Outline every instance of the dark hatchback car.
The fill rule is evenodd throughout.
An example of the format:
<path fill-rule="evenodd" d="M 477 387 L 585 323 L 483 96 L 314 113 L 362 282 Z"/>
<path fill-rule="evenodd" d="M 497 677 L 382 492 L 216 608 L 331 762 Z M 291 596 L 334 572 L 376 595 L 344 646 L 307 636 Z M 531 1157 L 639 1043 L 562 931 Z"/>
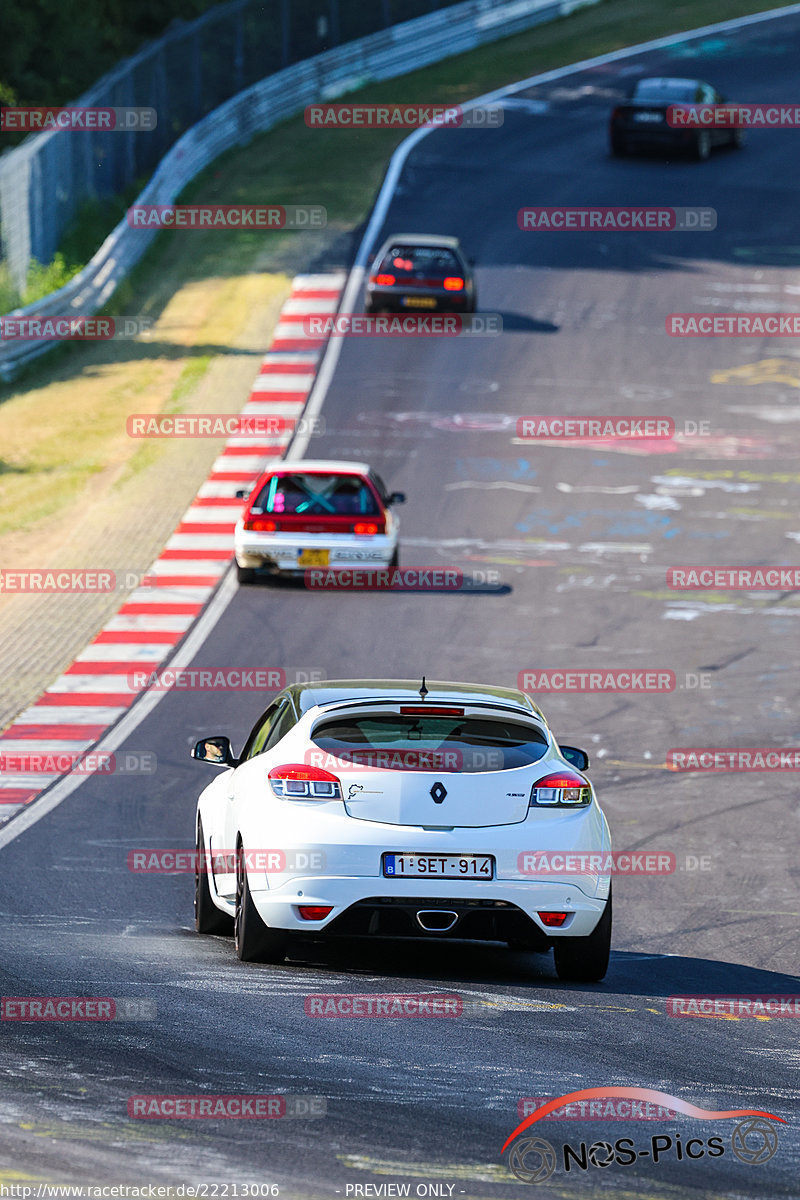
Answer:
<path fill-rule="evenodd" d="M 385 241 L 375 257 L 366 288 L 365 309 L 367 313 L 390 312 L 421 312 L 430 311 L 472 313 L 476 307 L 476 287 L 470 261 L 464 253 L 457 238 L 417 234 L 396 234 Z"/>
<path fill-rule="evenodd" d="M 612 111 L 609 132 L 611 154 L 621 156 L 641 150 L 687 153 L 700 160 L 707 159 L 715 145 L 742 146 L 744 139 L 743 129 L 734 128 L 686 128 L 670 125 L 666 113 L 671 106 L 717 105 L 727 103 L 711 85 L 699 80 L 682 78 L 649 77 L 638 80 L 628 99 Z"/>

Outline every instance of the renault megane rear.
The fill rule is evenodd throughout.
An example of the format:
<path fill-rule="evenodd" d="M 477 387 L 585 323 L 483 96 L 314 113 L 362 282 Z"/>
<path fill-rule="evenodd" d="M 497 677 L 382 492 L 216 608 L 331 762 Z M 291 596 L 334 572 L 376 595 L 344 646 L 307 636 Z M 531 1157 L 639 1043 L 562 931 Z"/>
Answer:
<path fill-rule="evenodd" d="M 604 871 L 611 845 L 608 824 L 585 772 L 589 758 L 578 748 L 560 747 L 539 708 L 523 692 L 477 685 L 399 681 L 356 680 L 289 686 L 263 712 L 237 756 L 224 735 L 198 741 L 192 755 L 223 770 L 199 797 L 197 813 L 196 929 L 207 933 L 235 931 L 237 953 L 242 960 L 279 962 L 285 957 L 290 938 L 347 936 L 498 940 L 536 951 L 554 950 L 557 973 L 564 979 L 597 980 L 607 971 L 611 933 L 611 879 Z"/>

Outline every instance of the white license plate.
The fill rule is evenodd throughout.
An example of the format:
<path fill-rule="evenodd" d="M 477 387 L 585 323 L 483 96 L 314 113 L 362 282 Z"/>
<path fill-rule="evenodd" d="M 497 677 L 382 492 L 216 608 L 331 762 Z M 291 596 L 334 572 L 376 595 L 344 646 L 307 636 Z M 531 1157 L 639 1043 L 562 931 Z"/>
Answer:
<path fill-rule="evenodd" d="M 491 855 L 429 855 L 398 853 L 388 853 L 383 855 L 383 874 L 387 877 L 462 878 L 492 879 L 494 875 L 494 861 Z"/>
<path fill-rule="evenodd" d="M 640 112 L 634 114 L 634 120 L 643 123 L 662 123 L 663 117 L 660 113 L 654 112 Z"/>

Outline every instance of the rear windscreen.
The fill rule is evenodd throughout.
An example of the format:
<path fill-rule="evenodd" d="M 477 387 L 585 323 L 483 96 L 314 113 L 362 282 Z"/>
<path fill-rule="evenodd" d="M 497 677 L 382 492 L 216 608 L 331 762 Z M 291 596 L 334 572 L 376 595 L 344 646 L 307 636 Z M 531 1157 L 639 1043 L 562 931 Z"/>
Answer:
<path fill-rule="evenodd" d="M 547 736 L 535 727 L 510 720 L 460 717 L 388 714 L 372 714 L 341 717 L 319 724 L 312 735 L 313 743 L 328 754 L 355 763 L 387 769 L 444 770 L 471 772 L 511 769 L 526 766 L 542 758 L 547 750 Z"/>
<path fill-rule="evenodd" d="M 458 259 L 450 249 L 439 247 L 420 247 L 394 246 L 382 260 L 380 270 L 397 274 L 425 271 L 437 274 L 449 275 L 460 274 L 462 269 Z"/>
<path fill-rule="evenodd" d="M 275 475 L 269 480 L 260 493 L 254 507 L 266 513 L 316 516 L 333 515 L 338 516 L 379 515 L 379 508 L 373 492 L 364 480 L 358 476 L 348 475 L 301 474 Z"/>

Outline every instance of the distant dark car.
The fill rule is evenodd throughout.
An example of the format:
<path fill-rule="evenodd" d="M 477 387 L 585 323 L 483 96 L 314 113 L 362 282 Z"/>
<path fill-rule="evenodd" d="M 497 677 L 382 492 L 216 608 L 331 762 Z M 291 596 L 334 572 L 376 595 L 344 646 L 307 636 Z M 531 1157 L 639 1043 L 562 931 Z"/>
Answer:
<path fill-rule="evenodd" d="M 417 311 L 472 313 L 476 307 L 476 287 L 471 265 L 457 238 L 422 234 L 395 234 L 384 242 L 374 260 L 366 290 L 365 309 L 367 313 Z"/>
<path fill-rule="evenodd" d="M 688 108 L 695 105 L 724 104 L 725 100 L 712 86 L 700 80 L 680 78 L 651 77 L 638 80 L 628 99 L 612 111 L 609 129 L 611 153 L 620 157 L 642 149 L 689 153 L 699 160 L 707 160 L 715 145 L 729 145 L 740 147 L 744 141 L 744 130 L 737 128 L 684 128 L 672 126 L 667 122 L 667 110 L 674 105 L 684 105 Z"/>

